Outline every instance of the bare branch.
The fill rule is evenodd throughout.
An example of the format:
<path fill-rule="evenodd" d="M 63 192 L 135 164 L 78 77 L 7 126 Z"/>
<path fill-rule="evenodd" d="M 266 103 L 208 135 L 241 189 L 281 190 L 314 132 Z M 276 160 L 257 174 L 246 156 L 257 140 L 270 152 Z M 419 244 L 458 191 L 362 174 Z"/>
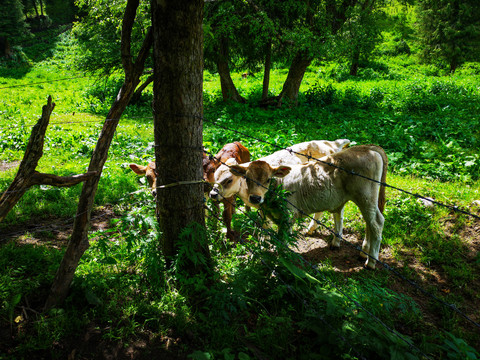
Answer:
<path fill-rule="evenodd" d="M 139 0 L 128 0 L 125 11 L 122 24 L 121 45 L 121 54 L 123 67 L 127 70 L 126 73 L 130 73 L 133 66 L 131 51 L 131 38 L 132 30 L 135 19 L 137 9 L 139 5 Z"/>
<path fill-rule="evenodd" d="M 88 179 L 96 175 L 98 173 L 95 171 L 91 171 L 86 173 L 77 175 L 69 176 L 59 176 L 51 174 L 47 174 L 38 172 L 35 172 L 31 178 L 30 185 L 49 185 L 59 187 L 67 187 L 75 185 Z"/>

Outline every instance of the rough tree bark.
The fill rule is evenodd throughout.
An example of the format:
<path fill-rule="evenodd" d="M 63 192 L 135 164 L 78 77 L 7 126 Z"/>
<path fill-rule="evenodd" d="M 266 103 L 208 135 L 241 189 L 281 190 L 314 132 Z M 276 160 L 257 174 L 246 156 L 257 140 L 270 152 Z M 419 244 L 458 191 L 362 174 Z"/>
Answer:
<path fill-rule="evenodd" d="M 225 37 L 221 37 L 218 47 L 217 67 L 220 78 L 221 84 L 222 95 L 224 101 L 231 100 L 241 103 L 246 103 L 246 99 L 241 96 L 236 88 L 234 83 L 231 77 L 228 62 L 229 56 L 228 43 Z"/>
<path fill-rule="evenodd" d="M 148 32 L 134 63 L 131 51 L 131 33 L 134 22 L 139 0 L 128 0 L 124 15 L 122 27 L 121 50 L 122 62 L 125 74 L 125 81 L 109 111 L 89 165 L 89 171 L 96 171 L 98 174 L 84 183 L 78 206 L 72 235 L 56 275 L 48 298 L 45 305 L 45 310 L 62 303 L 68 294 L 68 290 L 81 257 L 89 247 L 88 234 L 93 203 L 103 167 L 107 159 L 110 145 L 120 118 L 131 98 L 139 82 L 140 77 L 143 73 L 145 61 L 149 54 L 153 38 L 151 28 Z"/>
<path fill-rule="evenodd" d="M 162 248 L 168 266 L 177 251 L 179 235 L 186 227 L 195 223 L 205 226 L 204 209 L 202 158 L 203 146 L 202 142 L 203 116 L 202 90 L 203 82 L 203 38 L 202 25 L 204 0 L 168 0 L 164 1 L 152 0 L 152 20 L 154 31 L 154 115 L 155 149 L 157 176 L 157 216 L 162 234 Z M 208 273 L 210 265 L 189 263 L 182 264 L 188 273 L 193 274 L 201 272 Z M 207 246 L 191 235 L 191 245 L 209 261 L 210 257 Z M 189 184 L 175 185 L 177 181 L 190 182 Z"/>
<path fill-rule="evenodd" d="M 47 102 L 42 109 L 42 115 L 33 129 L 22 160 L 15 178 L 9 188 L 4 192 L 0 198 L 0 221 L 1 223 L 9 212 L 31 186 L 36 185 L 49 185 L 59 187 L 66 187 L 75 185 L 95 175 L 95 172 L 89 172 L 81 175 L 77 175 L 66 177 L 49 174 L 40 173 L 36 171 L 38 163 L 43 154 L 44 139 L 51 115 L 55 106 L 50 96 Z"/>

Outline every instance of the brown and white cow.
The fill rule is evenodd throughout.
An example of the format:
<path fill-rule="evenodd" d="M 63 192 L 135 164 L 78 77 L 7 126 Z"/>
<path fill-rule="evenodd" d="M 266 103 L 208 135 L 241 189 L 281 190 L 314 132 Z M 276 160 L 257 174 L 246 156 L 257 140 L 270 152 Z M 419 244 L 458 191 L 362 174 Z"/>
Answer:
<path fill-rule="evenodd" d="M 210 191 L 215 180 L 214 179 L 214 174 L 218 167 L 229 160 L 233 160 L 238 164 L 246 163 L 250 161 L 250 153 L 247 148 L 243 146 L 240 142 L 233 142 L 225 145 L 214 157 L 208 157 L 204 151 L 203 160 L 204 180 L 210 184 L 206 191 Z M 235 195 L 220 200 L 224 206 L 224 210 L 222 214 L 222 218 L 227 230 L 226 237 L 234 242 L 239 236 L 231 227 L 231 222 L 235 207 L 234 208 L 235 200 Z"/>
<path fill-rule="evenodd" d="M 246 148 L 239 142 L 233 142 L 225 145 L 214 157 L 209 157 L 204 151 L 203 156 L 203 162 L 204 180 L 211 184 L 215 183 L 214 174 L 218 167 L 229 159 L 235 159 L 238 164 L 250 162 L 250 154 L 247 148 Z"/>
<path fill-rule="evenodd" d="M 156 192 L 157 188 L 156 181 L 155 162 L 151 162 L 146 165 L 146 166 L 135 164 L 136 163 L 129 164 L 129 166 L 136 174 L 141 175 L 145 175 L 147 179 L 149 186 L 153 196 L 156 196 Z"/>
<path fill-rule="evenodd" d="M 266 162 L 272 166 L 301 164 L 305 164 L 312 158 L 316 159 L 341 151 L 350 144 L 350 140 L 346 139 L 338 139 L 334 141 L 322 140 L 315 140 L 296 144 L 259 159 Z M 215 174 L 215 185 L 210 193 L 210 197 L 217 200 L 227 197 L 238 195 L 244 201 L 247 206 L 255 206 L 249 202 L 246 195 L 247 187 L 245 179 L 237 174 L 230 172 L 229 166 L 236 164 L 234 160 L 229 160 L 226 164 L 219 167 Z M 307 234 L 312 234 L 318 226 L 317 221 L 312 220 L 308 228 Z M 321 213 L 314 214 L 314 218 L 319 220 Z"/>
<path fill-rule="evenodd" d="M 322 162 L 313 161 L 303 165 L 282 165 L 273 167 L 264 161 L 255 161 L 248 164 L 238 165 L 232 165 L 229 170 L 246 178 L 247 192 L 242 194 L 250 204 L 258 208 L 263 202 L 271 180 L 273 176 L 290 194 L 287 198 L 287 205 L 296 217 L 302 217 L 309 214 L 328 211 L 334 214 L 336 233 L 342 235 L 342 225 L 343 209 L 346 202 L 353 201 L 359 208 L 366 223 L 366 236 L 363 242 L 361 255 L 367 258 L 365 267 L 374 269 L 379 253 L 384 222 L 383 212 L 385 203 L 385 187 L 379 183 L 385 183 L 387 171 L 387 157 L 382 147 L 371 145 L 364 145 L 352 147 L 337 153 L 321 158 Z M 334 237 L 332 247 L 340 247 L 340 238 Z"/>
<path fill-rule="evenodd" d="M 211 184 L 214 182 L 214 173 L 218 167 L 229 159 L 234 159 L 239 164 L 245 163 L 250 161 L 250 152 L 239 142 L 227 143 L 214 157 L 210 157 L 203 151 L 203 176 L 205 181 Z M 155 162 L 150 162 L 147 166 L 138 165 L 133 163 L 128 166 L 138 175 L 145 175 L 149 184 L 152 193 L 155 197 L 157 189 L 155 167 Z M 238 236 L 231 228 L 231 222 L 234 211 L 235 196 L 225 198 L 221 201 L 224 205 L 224 210 L 222 214 L 223 220 L 227 229 L 227 238 L 233 240 Z M 205 188 L 206 192 L 211 189 L 211 185 Z"/>

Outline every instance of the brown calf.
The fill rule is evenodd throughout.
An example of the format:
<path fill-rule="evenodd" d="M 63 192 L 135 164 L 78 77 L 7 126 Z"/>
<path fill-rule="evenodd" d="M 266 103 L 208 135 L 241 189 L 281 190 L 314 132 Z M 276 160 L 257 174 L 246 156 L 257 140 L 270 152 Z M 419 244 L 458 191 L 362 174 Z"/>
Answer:
<path fill-rule="evenodd" d="M 250 162 L 250 154 L 247 148 L 238 142 L 226 144 L 213 158 L 207 156 L 204 151 L 203 163 L 204 177 L 205 181 L 212 185 L 215 181 L 214 174 L 218 167 L 223 163 L 230 159 L 235 159 L 237 163 L 243 163 Z M 235 196 L 234 196 L 220 200 L 224 206 L 224 210 L 222 214 L 223 221 L 227 229 L 227 238 L 233 241 L 237 239 L 238 235 L 231 228 L 231 222 L 234 211 Z M 209 188 L 204 191 L 211 191 L 211 185 Z"/>
<path fill-rule="evenodd" d="M 203 151 L 203 172 L 204 180 L 210 184 L 214 184 L 214 173 L 218 167 L 229 159 L 235 159 L 238 164 L 246 163 L 250 161 L 250 154 L 247 148 L 245 148 L 240 142 L 227 143 L 214 157 L 210 157 Z M 155 162 L 151 162 L 145 166 L 134 164 L 129 165 L 134 172 L 139 175 L 146 175 L 152 194 L 156 196 L 157 185 L 156 183 Z M 231 223 L 234 207 L 235 198 L 234 196 L 221 200 L 224 205 L 223 220 L 227 229 L 227 238 L 233 240 L 238 236 L 231 228 Z M 204 190 L 206 191 L 210 191 L 211 186 Z"/>

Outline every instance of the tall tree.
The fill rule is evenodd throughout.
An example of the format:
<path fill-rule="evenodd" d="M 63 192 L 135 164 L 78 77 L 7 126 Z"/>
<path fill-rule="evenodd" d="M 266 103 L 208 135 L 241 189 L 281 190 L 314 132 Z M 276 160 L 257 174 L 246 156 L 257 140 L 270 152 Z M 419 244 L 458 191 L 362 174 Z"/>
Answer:
<path fill-rule="evenodd" d="M 338 32 L 338 38 L 337 40 L 340 56 L 345 57 L 350 64 L 350 75 L 357 75 L 361 60 L 367 61 L 380 39 L 381 28 L 379 25 L 382 13 L 379 7 L 379 3 L 383 3 L 383 0 L 360 0 L 357 5 L 350 10 L 348 18 Z"/>
<path fill-rule="evenodd" d="M 236 69 L 240 58 L 239 53 L 238 38 L 240 33 L 240 26 L 245 20 L 245 7 L 240 1 L 228 1 L 208 2 L 205 7 L 205 27 L 206 37 L 204 49 L 205 65 L 208 69 L 219 73 L 222 94 L 224 101 L 231 100 L 243 103 L 247 101 L 240 94 L 235 85 L 231 76 L 231 70 Z"/>
<path fill-rule="evenodd" d="M 299 17 L 291 25 L 291 30 L 288 34 L 291 39 L 293 57 L 286 80 L 284 84 L 281 92 L 277 98 L 279 107 L 286 100 L 291 103 L 296 103 L 298 98 L 299 90 L 305 73 L 314 58 L 325 58 L 331 50 L 334 37 L 335 37 L 349 17 L 353 8 L 357 5 L 358 0 L 305 0 L 297 10 Z"/>
<path fill-rule="evenodd" d="M 162 231 L 162 249 L 169 265 L 177 253 L 180 234 L 185 228 L 195 223 L 205 228 L 202 161 L 203 99 L 203 32 L 202 25 L 204 4 L 204 0 L 152 0 L 152 21 L 154 32 L 154 101 L 153 105 L 154 115 L 155 149 L 158 188 L 156 198 L 158 220 Z M 190 233 L 188 237 L 197 254 L 201 254 L 205 262 L 195 262 L 194 259 L 187 260 L 184 270 L 191 274 L 210 273 L 208 246 L 202 240 L 200 234 Z"/>
<path fill-rule="evenodd" d="M 452 73 L 463 63 L 473 59 L 478 60 L 480 53 L 480 2 L 477 0 L 420 0 L 418 4 L 419 34 L 423 46 L 423 50 L 422 54 L 424 59 L 429 62 L 439 61 L 448 64 L 449 68 Z"/>
<path fill-rule="evenodd" d="M 7 40 L 9 43 L 14 44 L 28 36 L 29 32 L 28 27 L 25 21 L 25 17 L 23 11 L 23 5 L 20 0 L 2 0 L 0 3 L 0 14 L 2 14 L 0 17 L 0 38 L 8 39 Z"/>

